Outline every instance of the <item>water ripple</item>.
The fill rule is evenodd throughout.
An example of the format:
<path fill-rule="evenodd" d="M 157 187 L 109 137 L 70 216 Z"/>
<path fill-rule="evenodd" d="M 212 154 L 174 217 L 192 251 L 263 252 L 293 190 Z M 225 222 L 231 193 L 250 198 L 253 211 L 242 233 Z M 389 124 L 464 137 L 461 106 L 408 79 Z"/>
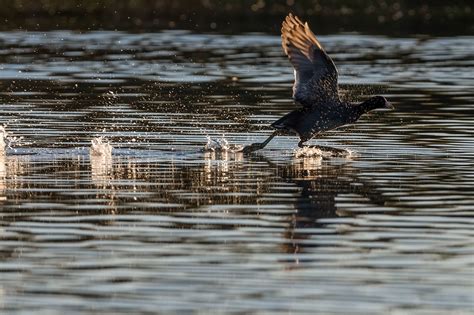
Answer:
<path fill-rule="evenodd" d="M 0 122 L 7 132 L 2 139 L 15 138 L 0 156 L 0 307 L 5 315 L 29 312 L 81 314 L 179 313 L 328 314 L 448 314 L 472 313 L 472 214 L 474 174 L 472 130 L 473 37 L 433 38 L 397 38 L 344 34 L 319 38 L 338 65 L 343 97 L 355 102 L 374 94 L 385 94 L 397 110 L 364 116 L 357 125 L 328 133 L 311 143 L 354 151 L 353 157 L 295 156 L 296 137 L 277 136 L 266 149 L 253 155 L 203 150 L 208 138 L 226 140 L 227 145 L 240 146 L 265 139 L 272 132 L 268 124 L 295 107 L 291 99 L 292 69 L 281 52 L 280 37 L 261 34 L 227 35 L 194 34 L 186 31 L 148 33 L 55 31 L 46 33 L 24 32 L 0 32 L 0 101 Z M 88 153 L 92 138 L 106 137 L 114 148 L 104 159 Z"/>

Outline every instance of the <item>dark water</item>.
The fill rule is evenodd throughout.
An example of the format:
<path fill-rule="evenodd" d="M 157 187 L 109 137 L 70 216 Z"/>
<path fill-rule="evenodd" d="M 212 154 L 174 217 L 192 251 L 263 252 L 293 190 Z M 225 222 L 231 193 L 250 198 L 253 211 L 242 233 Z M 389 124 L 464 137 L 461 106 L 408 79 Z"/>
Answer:
<path fill-rule="evenodd" d="M 0 121 L 14 141 L 0 160 L 0 308 L 3 314 L 153 314 L 157 313 L 254 314 L 473 314 L 474 310 L 473 207 L 474 201 L 474 76 L 474 37 L 427 38 L 390 38 L 349 34 L 320 37 L 337 64 L 345 98 L 356 101 L 373 94 L 384 94 L 397 110 L 366 115 L 357 125 L 330 133 L 314 142 L 355 151 L 353 158 L 295 157 L 296 137 L 276 137 L 265 150 L 252 155 L 201 151 L 208 139 L 224 136 L 231 144 L 249 144 L 270 135 L 269 123 L 295 107 L 290 97 L 292 70 L 282 53 L 279 37 L 260 34 L 226 36 L 171 32 L 140 34 L 113 32 L 72 33 L 68 32 L 28 33 L 0 32 Z M 90 140 L 103 135 L 113 144 L 112 157 L 89 156 Z"/>

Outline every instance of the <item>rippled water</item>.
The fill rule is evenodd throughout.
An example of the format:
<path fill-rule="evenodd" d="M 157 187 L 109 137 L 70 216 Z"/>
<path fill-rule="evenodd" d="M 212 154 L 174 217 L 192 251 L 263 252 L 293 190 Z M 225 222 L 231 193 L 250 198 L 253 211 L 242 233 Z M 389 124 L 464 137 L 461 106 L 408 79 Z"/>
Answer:
<path fill-rule="evenodd" d="M 393 38 L 344 34 L 319 38 L 338 65 L 344 96 L 354 102 L 373 94 L 383 94 L 396 106 L 396 111 L 372 113 L 350 128 L 338 130 L 312 142 L 354 151 L 352 158 L 295 157 L 296 137 L 276 137 L 265 150 L 250 155 L 228 152 L 202 152 L 208 136 L 241 146 L 262 140 L 271 133 L 269 124 L 295 107 L 291 99 L 292 69 L 281 51 L 280 37 L 254 33 L 235 36 L 193 34 L 182 31 L 142 34 L 115 32 L 72 33 L 63 31 L 42 33 L 0 32 L 0 122 L 8 131 L 5 153 L 0 155 L 0 308 L 3 314 L 129 314 L 133 313 L 332 314 L 470 314 L 474 312 L 473 238 L 474 170 L 474 76 L 474 38 Z M 89 154 L 92 138 L 107 138 L 113 147 L 111 154 Z"/>

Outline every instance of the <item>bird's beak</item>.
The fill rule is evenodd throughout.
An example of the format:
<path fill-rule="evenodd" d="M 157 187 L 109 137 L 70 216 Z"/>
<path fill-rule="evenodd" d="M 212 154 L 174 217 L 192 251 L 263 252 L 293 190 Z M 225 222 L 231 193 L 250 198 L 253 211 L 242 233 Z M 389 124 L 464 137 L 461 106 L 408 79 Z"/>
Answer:
<path fill-rule="evenodd" d="M 385 104 L 384 108 L 387 109 L 393 110 L 394 108 L 394 107 L 390 102 L 386 101 Z"/>

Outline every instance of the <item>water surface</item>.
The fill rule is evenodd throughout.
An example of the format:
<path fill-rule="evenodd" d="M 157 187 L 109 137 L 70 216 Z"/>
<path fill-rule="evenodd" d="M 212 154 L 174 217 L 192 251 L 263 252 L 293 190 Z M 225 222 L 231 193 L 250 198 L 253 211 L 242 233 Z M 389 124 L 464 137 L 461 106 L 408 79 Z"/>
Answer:
<path fill-rule="evenodd" d="M 44 33 L 0 32 L 0 122 L 16 140 L 0 159 L 0 308 L 4 314 L 36 313 L 40 314 L 221 313 L 244 314 L 469 314 L 473 312 L 473 266 L 474 142 L 473 99 L 474 37 L 426 38 L 394 38 L 348 34 L 321 36 L 321 41 L 338 66 L 343 97 L 355 102 L 375 94 L 383 94 L 396 106 L 396 111 L 371 113 L 351 127 L 330 132 L 314 143 L 349 149 L 356 153 L 352 159 L 295 158 L 296 137 L 276 137 L 265 150 L 249 155 L 220 152 L 201 152 L 209 136 L 244 145 L 265 139 L 271 132 L 269 124 L 295 107 L 291 98 L 292 70 L 281 50 L 279 37 L 262 34 L 210 35 L 178 31 L 155 33 L 96 32 L 78 33 L 61 31 Z M 115 146 L 110 157 L 89 155 L 90 140 L 103 135 Z"/>

